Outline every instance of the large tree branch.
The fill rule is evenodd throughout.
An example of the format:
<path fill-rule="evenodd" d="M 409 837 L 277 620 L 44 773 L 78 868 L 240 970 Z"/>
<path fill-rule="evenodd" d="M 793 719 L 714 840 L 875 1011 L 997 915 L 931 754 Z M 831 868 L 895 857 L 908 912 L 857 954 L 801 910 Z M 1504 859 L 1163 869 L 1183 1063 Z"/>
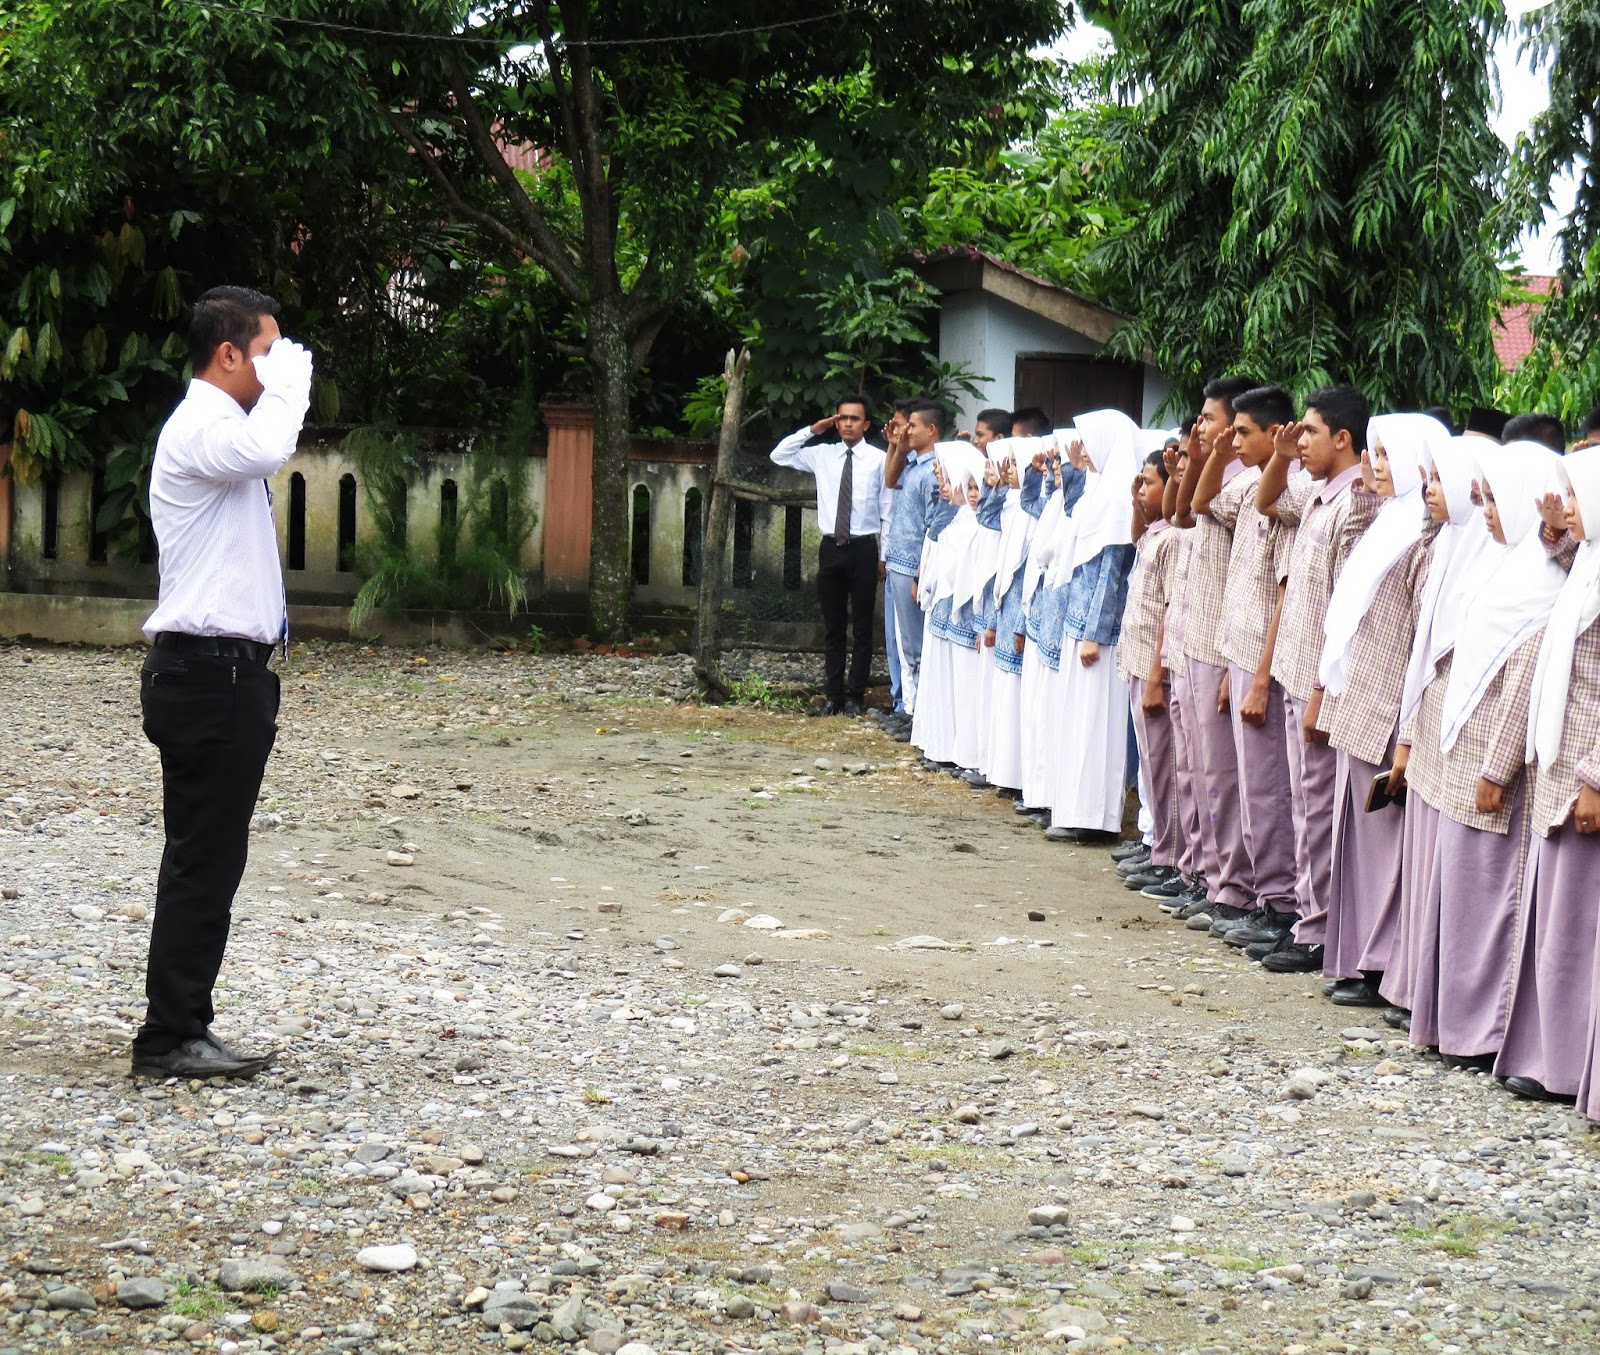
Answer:
<path fill-rule="evenodd" d="M 586 300 L 585 290 L 568 249 L 535 206 L 516 177 L 479 112 L 464 70 L 458 64 L 452 63 L 450 82 L 467 139 L 480 162 L 502 190 L 519 221 L 529 234 L 533 245 L 527 252 L 549 271 L 556 283 L 569 298 L 580 304 Z"/>
<path fill-rule="evenodd" d="M 392 128 L 409 144 L 453 212 L 458 216 L 483 228 L 517 255 L 531 257 L 548 267 L 546 261 L 532 243 L 510 229 L 498 217 L 467 202 L 430 148 L 403 115 L 387 109 L 384 114 Z"/>
<path fill-rule="evenodd" d="M 576 102 L 576 127 L 584 176 L 579 185 L 584 207 L 585 234 L 591 275 L 597 289 L 613 293 L 619 288 L 615 252 L 617 236 L 615 199 L 606 169 L 601 133 L 603 122 L 590 52 L 584 41 L 587 37 L 587 0 L 574 4 L 569 0 L 561 5 L 564 24 L 574 40 L 569 50 L 570 87 Z"/>
<path fill-rule="evenodd" d="M 632 367 L 636 369 L 641 367 L 661 329 L 670 315 L 673 308 L 670 302 L 658 301 L 649 304 L 629 317 L 627 324 L 630 360 Z"/>
<path fill-rule="evenodd" d="M 583 143 L 579 136 L 572 103 L 570 83 L 563 75 L 560 53 L 551 26 L 541 17 L 539 24 L 542 44 L 569 158 L 573 167 L 575 181 L 581 184 L 587 182 Z"/>

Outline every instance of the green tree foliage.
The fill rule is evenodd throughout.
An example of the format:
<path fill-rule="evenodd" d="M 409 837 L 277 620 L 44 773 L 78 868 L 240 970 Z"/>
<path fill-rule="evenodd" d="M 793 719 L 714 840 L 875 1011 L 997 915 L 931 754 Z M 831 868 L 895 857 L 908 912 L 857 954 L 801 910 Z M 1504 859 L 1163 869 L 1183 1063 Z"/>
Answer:
<path fill-rule="evenodd" d="M 560 351 L 582 357 L 597 416 L 590 588 L 591 629 L 609 637 L 624 630 L 630 588 L 627 459 L 634 384 L 664 327 L 678 309 L 716 220 L 719 194 L 752 183 L 760 166 L 782 165 L 798 190 L 766 223 L 786 244 L 768 255 L 785 298 L 817 286 L 803 243 L 828 236 L 820 255 L 858 254 L 829 279 L 870 278 L 876 256 L 859 224 L 884 212 L 905 165 L 922 167 L 955 130 L 1003 119 L 1004 86 L 990 83 L 1057 30 L 1062 16 L 1056 0 L 1012 0 L 981 7 L 909 2 L 873 12 L 871 34 L 812 6 L 785 2 L 753 10 L 721 0 L 642 0 L 603 5 L 594 0 L 496 0 L 474 8 L 471 34 L 498 42 L 494 50 L 459 44 L 441 52 L 443 80 L 417 79 L 386 107 L 391 122 L 425 167 L 451 220 L 474 226 L 512 261 L 532 260 L 570 305 L 575 336 L 550 340 Z M 537 147 L 570 178 L 573 192 L 547 202 L 503 161 L 505 142 Z M 447 18 L 432 4 L 418 6 L 417 24 Z"/>
<path fill-rule="evenodd" d="M 1126 171 L 1151 204 L 1134 229 L 1107 244 L 1108 265 L 1136 299 L 1136 321 L 1118 339 L 1125 354 L 1148 347 L 1174 379 L 1177 400 L 1193 400 L 1204 377 L 1233 369 L 1303 387 L 1335 379 L 1354 381 L 1380 405 L 1463 404 L 1487 392 L 1494 373 L 1490 321 L 1499 293 L 1497 241 L 1492 231 L 1504 156 L 1487 120 L 1491 103 L 1490 47 L 1506 24 L 1501 0 L 1310 0 L 1225 0 L 1199 7 L 1180 0 L 1106 0 L 1092 9 L 1116 37 L 1114 73 L 1136 116 L 1109 124 L 1122 143 Z"/>
<path fill-rule="evenodd" d="M 1533 408 L 1559 415 L 1569 426 L 1600 401 L 1600 168 L 1600 5 L 1593 0 L 1553 0 L 1523 16 L 1521 45 L 1537 66 L 1548 69 L 1551 100 L 1516 145 L 1506 205 L 1511 230 L 1539 226 L 1553 205 L 1553 185 L 1571 172 L 1577 179 L 1574 205 L 1561 230 L 1562 261 L 1555 294 L 1544 304 L 1534 322 L 1535 347 L 1504 387 L 1504 397 L 1518 408 Z"/>

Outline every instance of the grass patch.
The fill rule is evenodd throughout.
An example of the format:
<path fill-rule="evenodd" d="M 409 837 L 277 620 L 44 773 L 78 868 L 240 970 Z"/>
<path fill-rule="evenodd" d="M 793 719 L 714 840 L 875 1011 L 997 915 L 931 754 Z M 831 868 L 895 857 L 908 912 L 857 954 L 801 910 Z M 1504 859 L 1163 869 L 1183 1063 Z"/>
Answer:
<path fill-rule="evenodd" d="M 1402 1225 L 1397 1231 L 1398 1238 L 1430 1245 L 1455 1258 L 1476 1257 L 1481 1246 L 1495 1238 L 1518 1231 L 1517 1224 L 1485 1215 L 1463 1214 L 1438 1220 L 1430 1227 L 1413 1224 Z"/>
<path fill-rule="evenodd" d="M 925 1060 L 935 1057 L 934 1051 L 921 1047 L 904 1044 L 876 1045 L 849 1044 L 843 1047 L 846 1053 L 862 1057 Z"/>
<path fill-rule="evenodd" d="M 585 1087 L 582 1093 L 582 1099 L 584 1103 L 597 1105 L 610 1103 L 612 1098 L 602 1091 L 593 1087 Z"/>
<path fill-rule="evenodd" d="M 196 1285 L 186 1278 L 180 1278 L 175 1284 L 171 1309 L 174 1314 L 199 1320 L 213 1317 L 227 1310 L 229 1305 L 223 1295 L 210 1285 Z"/>
<path fill-rule="evenodd" d="M 71 1161 L 64 1153 L 28 1152 L 25 1159 L 32 1164 L 52 1169 L 59 1178 L 70 1175 L 72 1171 Z"/>

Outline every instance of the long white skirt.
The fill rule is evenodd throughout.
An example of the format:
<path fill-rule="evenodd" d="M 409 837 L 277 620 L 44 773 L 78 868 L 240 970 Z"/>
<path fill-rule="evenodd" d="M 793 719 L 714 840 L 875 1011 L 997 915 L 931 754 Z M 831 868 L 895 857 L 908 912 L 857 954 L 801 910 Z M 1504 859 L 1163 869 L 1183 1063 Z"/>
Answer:
<path fill-rule="evenodd" d="M 976 650 L 979 676 L 977 709 L 968 717 L 976 719 L 978 743 L 978 760 L 975 766 L 987 776 L 987 768 L 991 758 L 992 743 L 991 738 L 990 709 L 992 701 L 994 671 L 993 650 L 990 646 Z"/>
<path fill-rule="evenodd" d="M 953 645 L 938 636 L 925 624 L 922 655 L 911 740 L 930 760 L 947 763 L 953 761 L 955 734 L 951 656 Z"/>
<path fill-rule="evenodd" d="M 1039 660 L 1035 645 L 1030 641 L 1025 650 L 1021 683 L 1022 788 L 1024 805 L 1035 808 L 1048 808 L 1052 802 L 1051 790 L 1055 769 L 1053 755 L 1055 730 L 1058 723 L 1058 707 L 1059 673 Z"/>
<path fill-rule="evenodd" d="M 1129 686 L 1116 676 L 1115 645 L 1101 645 L 1099 661 L 1087 668 L 1079 661 L 1080 641 L 1062 649 L 1061 680 L 1056 699 L 1062 715 L 1050 746 L 1054 766 L 1051 826 L 1110 832 L 1119 831 L 1123 818 L 1129 713 Z"/>
<path fill-rule="evenodd" d="M 964 770 L 979 767 L 982 756 L 982 746 L 981 663 L 982 655 L 979 650 L 951 643 L 947 646 L 950 657 L 955 735 L 951 760 Z"/>
<path fill-rule="evenodd" d="M 1022 787 L 1023 777 L 1021 709 L 1022 693 L 1022 676 L 1001 670 L 990 662 L 989 727 L 987 761 L 983 769 L 988 780 L 995 786 L 1019 791 Z"/>

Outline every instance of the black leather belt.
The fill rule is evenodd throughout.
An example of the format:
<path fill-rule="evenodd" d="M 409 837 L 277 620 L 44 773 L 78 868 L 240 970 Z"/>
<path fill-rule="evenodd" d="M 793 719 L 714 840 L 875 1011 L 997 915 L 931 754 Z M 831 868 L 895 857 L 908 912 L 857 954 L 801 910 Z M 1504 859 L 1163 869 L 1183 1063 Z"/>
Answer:
<path fill-rule="evenodd" d="M 177 632 L 162 632 L 157 634 L 153 642 L 155 647 L 169 649 L 179 652 L 226 658 L 244 659 L 264 666 L 268 664 L 275 651 L 275 645 L 236 637 L 220 636 L 199 636 Z"/>

